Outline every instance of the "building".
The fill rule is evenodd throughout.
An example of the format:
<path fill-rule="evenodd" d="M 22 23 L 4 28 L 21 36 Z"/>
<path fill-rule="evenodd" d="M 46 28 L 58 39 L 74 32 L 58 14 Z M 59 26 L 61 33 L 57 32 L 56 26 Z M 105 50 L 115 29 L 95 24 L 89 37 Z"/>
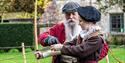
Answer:
<path fill-rule="evenodd" d="M 106 6 L 108 7 L 106 10 L 105 8 L 105 12 L 102 12 L 101 22 L 97 23 L 102 27 L 102 31 L 103 30 L 106 32 L 108 32 L 112 34 L 125 34 L 125 11 L 124 13 L 122 7 L 120 7 L 120 6 L 116 4 L 116 5 L 110 7 L 110 9 L 108 6 L 109 4 L 108 5 L 109 0 L 102 0 L 101 5 Z M 90 5 L 96 7 L 98 10 L 100 6 L 98 5 L 97 0 L 56 0 L 56 2 L 58 6 L 59 9 L 61 10 L 62 7 L 65 3 L 69 1 L 73 1 L 77 2 L 82 6 L 86 6 Z"/>

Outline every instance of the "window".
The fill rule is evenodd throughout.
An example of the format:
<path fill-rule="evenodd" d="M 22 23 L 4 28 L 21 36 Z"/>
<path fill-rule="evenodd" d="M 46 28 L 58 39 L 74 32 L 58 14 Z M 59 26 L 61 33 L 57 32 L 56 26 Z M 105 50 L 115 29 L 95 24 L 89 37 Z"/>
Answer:
<path fill-rule="evenodd" d="M 110 31 L 113 32 L 124 32 L 124 20 L 122 12 L 121 14 L 110 14 Z"/>

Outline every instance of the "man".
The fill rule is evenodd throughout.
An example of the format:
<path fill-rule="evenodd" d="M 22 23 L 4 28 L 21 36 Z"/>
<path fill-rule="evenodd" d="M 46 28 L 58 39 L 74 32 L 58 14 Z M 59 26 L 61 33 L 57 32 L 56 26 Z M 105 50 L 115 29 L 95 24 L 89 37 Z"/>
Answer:
<path fill-rule="evenodd" d="M 49 31 L 42 33 L 44 34 L 40 34 L 38 38 L 38 42 L 43 46 L 48 46 L 59 43 L 63 44 L 64 42 L 68 42 L 72 40 L 77 36 L 78 36 L 78 35 L 82 29 L 81 28 L 79 25 L 79 16 L 77 10 L 77 9 L 80 5 L 77 3 L 73 2 L 69 2 L 67 3 L 63 6 L 62 11 L 64 13 L 66 20 L 60 23 L 55 25 L 48 30 Z M 54 56 L 53 59 L 53 61 L 51 62 L 56 63 L 60 63 L 60 56 Z M 43 57 L 47 56 L 47 54 L 43 54 Z"/>

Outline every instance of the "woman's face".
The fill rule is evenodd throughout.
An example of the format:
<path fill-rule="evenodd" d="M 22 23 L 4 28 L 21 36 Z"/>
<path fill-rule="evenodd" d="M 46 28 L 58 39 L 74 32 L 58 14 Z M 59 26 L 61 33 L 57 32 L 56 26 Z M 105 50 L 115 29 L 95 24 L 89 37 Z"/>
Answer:
<path fill-rule="evenodd" d="M 96 25 L 92 22 L 88 22 L 83 19 L 80 18 L 79 22 L 80 20 L 79 24 L 83 30 L 88 30 L 91 26 Z"/>
<path fill-rule="evenodd" d="M 82 29 L 86 29 L 87 27 L 87 22 L 85 20 L 81 19 L 78 21 L 80 21 L 79 24 L 80 25 Z"/>

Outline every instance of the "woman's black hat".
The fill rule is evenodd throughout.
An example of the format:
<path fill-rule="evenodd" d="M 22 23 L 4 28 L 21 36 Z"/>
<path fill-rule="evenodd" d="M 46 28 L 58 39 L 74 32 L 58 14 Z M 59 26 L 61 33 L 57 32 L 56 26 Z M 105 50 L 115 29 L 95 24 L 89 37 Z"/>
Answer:
<path fill-rule="evenodd" d="M 93 23 L 100 21 L 101 17 L 101 13 L 99 12 L 100 11 L 95 8 L 96 7 L 89 6 L 85 6 L 87 7 L 79 7 L 77 10 L 81 18 L 89 22 L 95 22 Z"/>

